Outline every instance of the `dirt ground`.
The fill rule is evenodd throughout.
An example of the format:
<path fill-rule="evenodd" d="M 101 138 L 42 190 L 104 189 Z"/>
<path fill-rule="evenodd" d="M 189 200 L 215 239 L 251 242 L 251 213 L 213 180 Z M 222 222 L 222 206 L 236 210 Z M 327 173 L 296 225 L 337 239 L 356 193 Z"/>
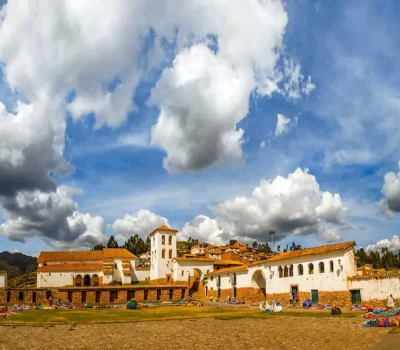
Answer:
<path fill-rule="evenodd" d="M 388 333 L 389 329 L 379 328 L 365 328 L 361 326 L 363 320 L 358 318 L 316 318 L 312 317 L 302 318 L 289 316 L 270 319 L 245 319 L 227 320 L 207 319 L 149 322 L 140 322 L 117 324 L 98 324 L 46 326 L 0 326 L 0 349 L 123 349 L 129 349 L 137 347 L 148 349 L 308 349 L 367 349 L 375 344 Z"/>

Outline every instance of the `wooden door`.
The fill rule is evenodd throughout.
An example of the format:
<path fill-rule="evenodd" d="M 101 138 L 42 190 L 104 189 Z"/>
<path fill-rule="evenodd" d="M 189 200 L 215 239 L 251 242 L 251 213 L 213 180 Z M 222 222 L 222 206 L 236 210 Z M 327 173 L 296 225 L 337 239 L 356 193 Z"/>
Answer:
<path fill-rule="evenodd" d="M 360 305 L 361 303 L 361 295 L 360 290 L 352 290 L 350 291 L 351 295 L 351 301 L 353 305 Z"/>
<path fill-rule="evenodd" d="M 318 305 L 318 290 L 311 290 L 311 297 L 312 305 L 314 306 Z"/>

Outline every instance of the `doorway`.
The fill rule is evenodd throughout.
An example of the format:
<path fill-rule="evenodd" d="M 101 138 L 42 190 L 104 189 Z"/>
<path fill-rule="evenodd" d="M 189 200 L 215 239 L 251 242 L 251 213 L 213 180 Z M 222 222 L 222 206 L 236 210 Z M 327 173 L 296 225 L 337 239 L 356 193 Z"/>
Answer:
<path fill-rule="evenodd" d="M 318 305 L 319 298 L 318 294 L 318 290 L 311 290 L 311 297 L 312 305 L 314 306 Z"/>
<path fill-rule="evenodd" d="M 181 299 L 184 299 L 185 297 L 185 289 L 182 289 L 181 294 Z"/>
<path fill-rule="evenodd" d="M 68 302 L 71 303 L 72 303 L 72 298 L 73 300 L 72 295 L 73 297 L 73 292 L 72 291 L 68 291 Z"/>
<path fill-rule="evenodd" d="M 118 300 L 118 291 L 110 291 L 110 301 L 111 303 L 119 301 Z"/>
<path fill-rule="evenodd" d="M 127 295 L 127 301 L 131 301 L 131 300 L 135 299 L 135 290 L 128 290 Z"/>
<path fill-rule="evenodd" d="M 361 305 L 361 294 L 360 290 L 350 290 L 351 296 L 351 301 L 352 305 Z"/>
<path fill-rule="evenodd" d="M 170 289 L 169 292 L 169 299 L 172 300 L 173 298 L 173 289 Z"/>
<path fill-rule="evenodd" d="M 291 285 L 290 287 L 290 291 L 292 295 L 293 299 L 293 301 L 296 301 L 296 294 L 298 291 L 298 285 Z"/>
<path fill-rule="evenodd" d="M 81 301 L 82 303 L 86 303 L 86 291 L 83 291 L 81 294 Z"/>
<path fill-rule="evenodd" d="M 91 279 L 89 275 L 85 275 L 84 278 L 84 286 L 90 286 Z"/>
<path fill-rule="evenodd" d="M 101 301 L 101 293 L 100 291 L 96 291 L 95 300 L 96 303 L 100 303 Z"/>
<path fill-rule="evenodd" d="M 46 299 L 48 300 L 52 294 L 51 290 L 47 290 L 46 293 Z"/>
<path fill-rule="evenodd" d="M 148 299 L 148 290 L 144 290 L 144 300 L 147 301 Z"/>
<path fill-rule="evenodd" d="M 32 303 L 35 304 L 36 302 L 36 292 L 32 292 Z"/>
<path fill-rule="evenodd" d="M 161 298 L 161 290 L 159 289 L 157 289 L 157 300 L 160 300 Z"/>

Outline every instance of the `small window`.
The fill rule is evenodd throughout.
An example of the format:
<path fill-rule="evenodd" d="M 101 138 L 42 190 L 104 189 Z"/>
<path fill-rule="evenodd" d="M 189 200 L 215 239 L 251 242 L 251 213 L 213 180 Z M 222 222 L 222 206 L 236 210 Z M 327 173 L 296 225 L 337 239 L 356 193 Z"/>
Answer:
<path fill-rule="evenodd" d="M 285 266 L 284 271 L 284 277 L 288 277 L 288 268 L 289 267 Z"/>
<path fill-rule="evenodd" d="M 213 281 L 213 276 L 211 276 L 211 281 Z"/>
<path fill-rule="evenodd" d="M 314 266 L 311 262 L 308 266 L 308 273 L 310 274 L 314 274 Z"/>
<path fill-rule="evenodd" d="M 172 245 L 172 236 L 170 235 L 168 239 L 168 244 L 171 245 Z"/>
<path fill-rule="evenodd" d="M 172 259 L 172 249 L 169 249 L 169 259 Z"/>
<path fill-rule="evenodd" d="M 334 272 L 334 263 L 331 259 L 330 264 L 330 272 Z"/>
<path fill-rule="evenodd" d="M 298 266 L 298 275 L 303 275 L 303 266 L 304 265 L 300 264 Z"/>
<path fill-rule="evenodd" d="M 165 259 L 165 249 L 162 249 L 162 258 Z"/>
<path fill-rule="evenodd" d="M 51 273 L 49 273 L 49 276 L 51 276 Z"/>
<path fill-rule="evenodd" d="M 117 268 L 117 264 L 115 262 L 114 267 L 116 270 Z"/>
<path fill-rule="evenodd" d="M 292 277 L 293 275 L 293 265 L 290 265 L 289 272 L 289 276 Z"/>
<path fill-rule="evenodd" d="M 23 301 L 24 299 L 24 292 L 19 292 L 18 299 L 19 301 Z"/>
<path fill-rule="evenodd" d="M 162 244 L 165 245 L 165 235 L 163 235 L 162 238 Z"/>
<path fill-rule="evenodd" d="M 324 273 L 325 271 L 324 267 L 324 263 L 322 262 L 320 262 L 319 265 L 319 273 Z"/>
<path fill-rule="evenodd" d="M 182 269 L 181 276 L 184 276 L 184 271 Z"/>
<path fill-rule="evenodd" d="M 283 270 L 281 266 L 280 265 L 278 270 L 279 272 L 279 278 L 282 278 L 283 276 Z"/>

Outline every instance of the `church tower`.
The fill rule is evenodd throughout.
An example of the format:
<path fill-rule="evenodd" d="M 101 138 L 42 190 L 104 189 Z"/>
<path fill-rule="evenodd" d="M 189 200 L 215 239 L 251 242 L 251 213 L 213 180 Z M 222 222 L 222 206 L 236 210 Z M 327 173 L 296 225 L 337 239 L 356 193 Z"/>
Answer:
<path fill-rule="evenodd" d="M 176 237 L 177 230 L 171 228 L 165 225 L 163 225 L 153 231 L 149 236 L 151 240 L 151 256 L 150 279 L 152 283 L 167 283 L 172 274 L 172 259 L 177 256 Z"/>

